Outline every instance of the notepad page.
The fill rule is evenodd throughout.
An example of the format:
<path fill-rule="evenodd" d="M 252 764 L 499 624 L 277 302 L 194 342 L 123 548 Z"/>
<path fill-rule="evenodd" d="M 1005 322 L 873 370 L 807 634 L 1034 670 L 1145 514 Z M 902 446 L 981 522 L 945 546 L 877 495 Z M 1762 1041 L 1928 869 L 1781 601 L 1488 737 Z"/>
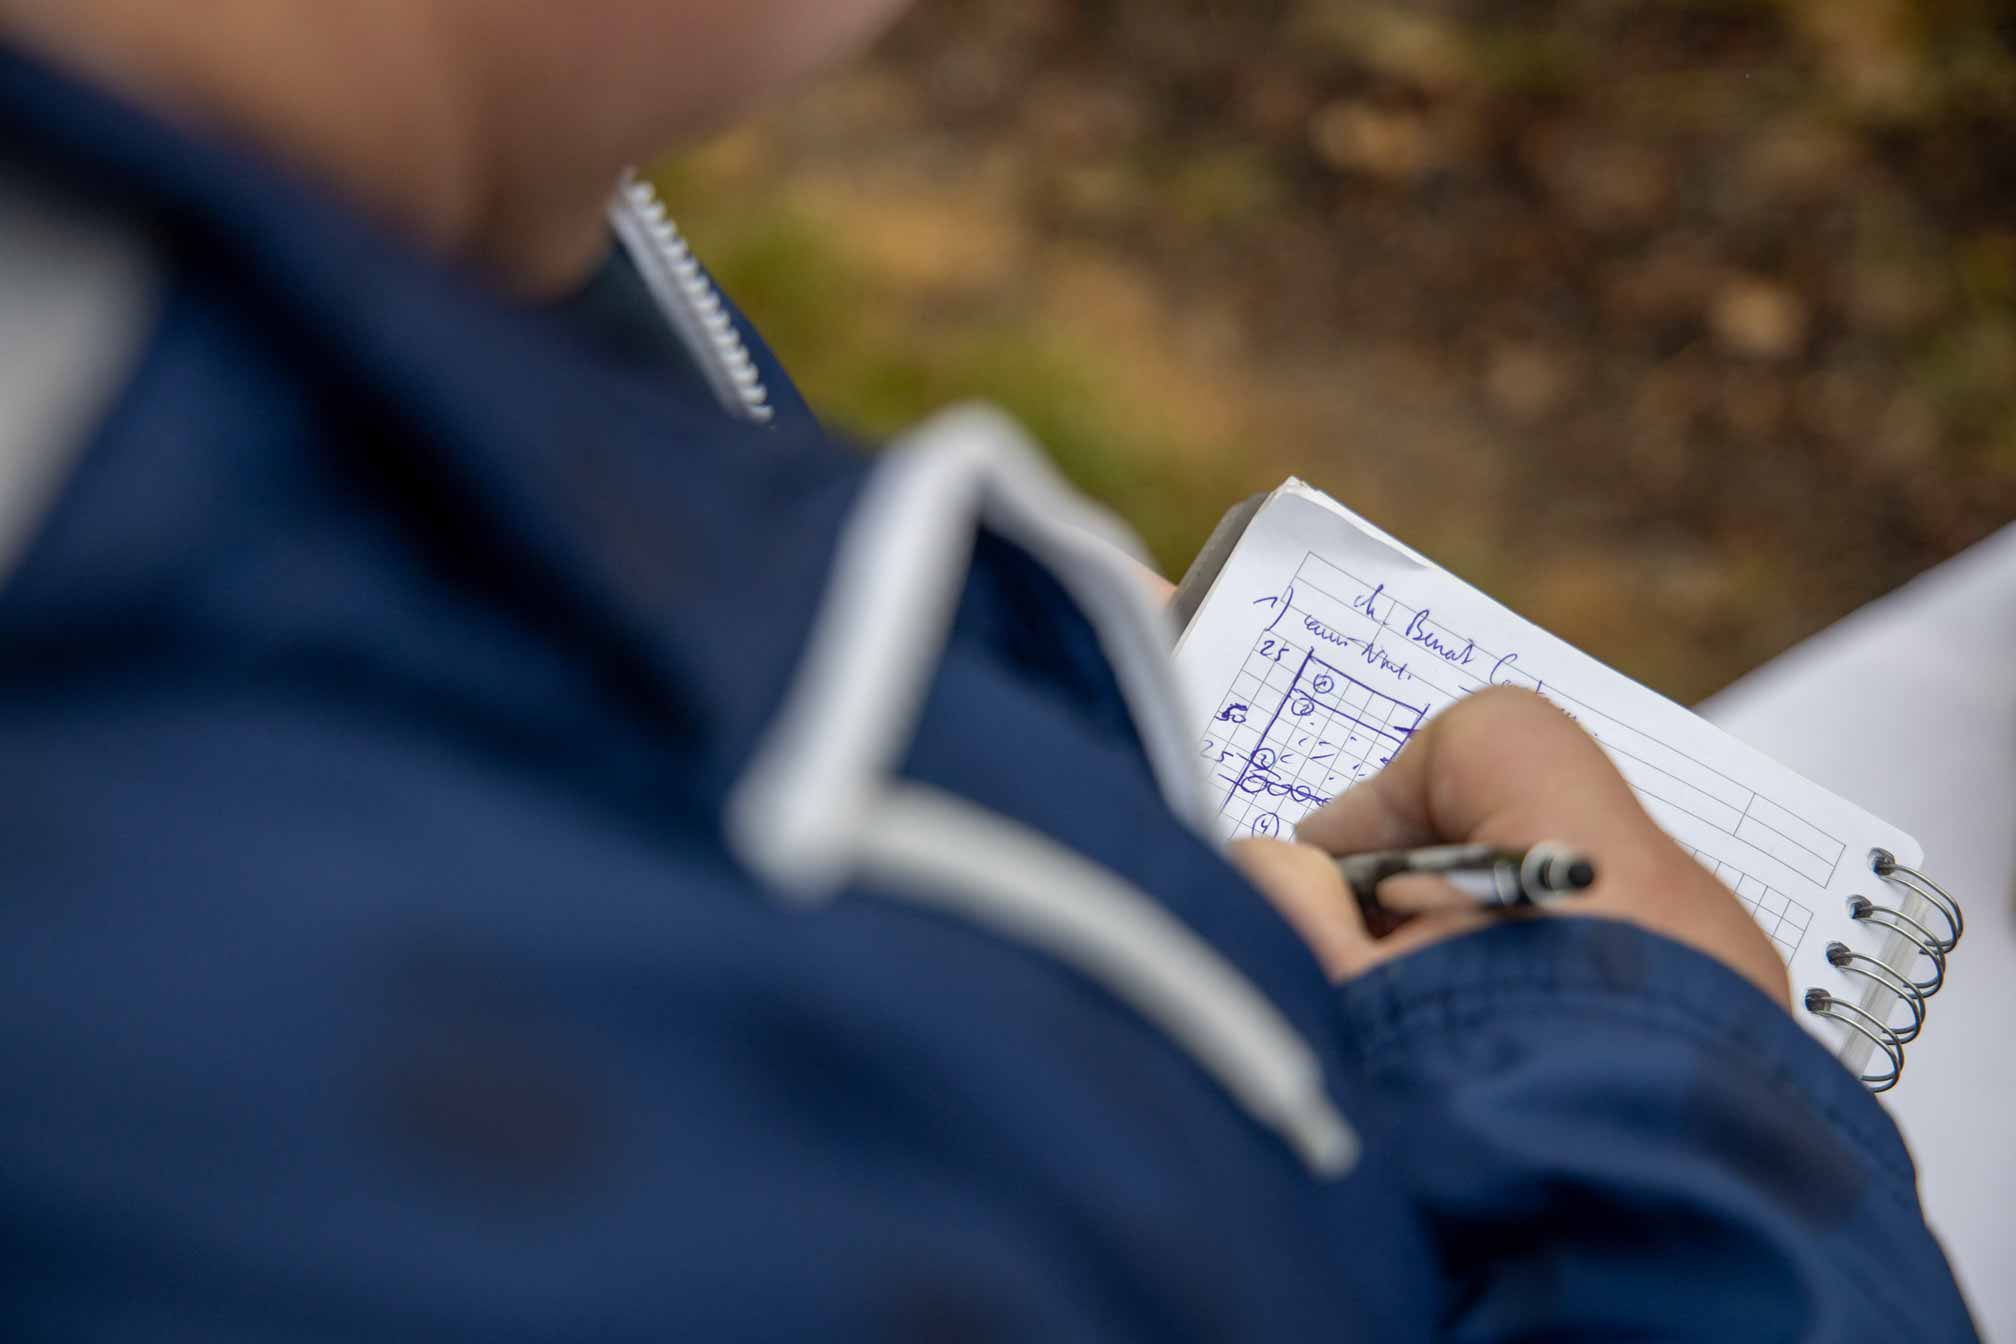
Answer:
<path fill-rule="evenodd" d="M 1846 914 L 1850 896 L 1881 894 L 1868 862 L 1877 845 L 1916 867 L 1922 855 L 1914 838 L 1790 771 L 1693 714 L 1530 623 L 1320 492 L 1292 478 L 1272 495 L 1252 521 L 1176 647 L 1178 674 L 1191 703 L 1221 834 L 1291 837 L 1303 816 L 1379 770 L 1431 717 L 1465 695 L 1495 684 L 1522 687 L 1549 698 L 1601 744 L 1656 821 L 1734 892 L 1786 957 L 1795 987 L 1840 985 L 1824 954 L 1829 940 L 1880 956 L 1884 940 Z M 1796 1016 L 1859 1070 L 1867 1044 L 1827 1020 L 1800 1011 Z"/>

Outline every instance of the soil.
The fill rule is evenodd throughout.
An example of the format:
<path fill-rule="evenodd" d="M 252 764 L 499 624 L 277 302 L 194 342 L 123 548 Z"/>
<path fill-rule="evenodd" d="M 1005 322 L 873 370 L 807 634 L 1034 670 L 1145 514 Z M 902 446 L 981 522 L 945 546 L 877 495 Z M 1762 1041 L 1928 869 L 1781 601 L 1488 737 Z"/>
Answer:
<path fill-rule="evenodd" d="M 2016 13 L 1967 0 L 1415 0 L 1386 4 L 1315 0 L 926 0 L 859 66 L 667 173 L 689 232 L 839 420 L 879 433 L 941 391 L 995 393 L 1054 435 L 1060 462 L 1141 526 L 1165 567 L 1178 567 L 1232 495 L 1301 474 L 1575 643 L 1684 701 L 1705 695 L 1800 638 L 1979 539 L 2016 514 Z M 786 211 L 845 282 L 805 280 L 788 249 L 751 248 L 748 210 Z"/>

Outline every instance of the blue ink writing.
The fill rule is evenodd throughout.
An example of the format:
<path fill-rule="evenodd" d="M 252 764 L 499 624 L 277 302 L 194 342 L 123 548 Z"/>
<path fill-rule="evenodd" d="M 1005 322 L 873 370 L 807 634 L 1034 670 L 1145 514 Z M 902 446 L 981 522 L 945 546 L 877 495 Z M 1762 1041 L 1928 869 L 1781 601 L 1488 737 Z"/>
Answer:
<path fill-rule="evenodd" d="M 1325 805 L 1332 800 L 1298 783 L 1284 783 L 1261 771 L 1249 770 L 1238 782 L 1237 788 L 1250 795 L 1263 795 L 1282 798 L 1314 807 Z"/>
<path fill-rule="evenodd" d="M 1446 642 L 1430 629 L 1430 610 L 1425 608 L 1413 615 L 1406 628 L 1406 637 L 1447 661 L 1458 666 L 1467 666 L 1475 656 L 1475 641 L 1468 640 L 1460 647 Z"/>
<path fill-rule="evenodd" d="M 1329 628 L 1312 616 L 1305 616 L 1302 621 L 1306 630 L 1320 639 L 1336 645 L 1342 645 L 1350 642 L 1347 637 Z"/>
<path fill-rule="evenodd" d="M 1290 584 L 1280 599 L 1274 618 L 1265 629 L 1265 632 L 1272 632 L 1281 619 L 1292 607 L 1295 591 L 1294 586 Z"/>
<path fill-rule="evenodd" d="M 1412 679 L 1412 674 L 1407 663 L 1394 660 L 1377 641 L 1378 640 L 1348 641 L 1357 647 L 1360 656 L 1365 663 L 1379 670 L 1393 674 L 1398 679 L 1404 681 Z"/>

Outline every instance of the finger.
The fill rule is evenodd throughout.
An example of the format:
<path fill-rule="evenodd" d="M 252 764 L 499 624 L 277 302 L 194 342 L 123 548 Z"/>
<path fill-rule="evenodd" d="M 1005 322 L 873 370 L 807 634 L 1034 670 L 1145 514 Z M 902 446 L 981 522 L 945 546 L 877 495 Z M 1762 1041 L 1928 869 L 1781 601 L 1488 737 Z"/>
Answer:
<path fill-rule="evenodd" d="M 1407 918 L 1383 937 L 1374 940 L 1360 970 L 1398 959 L 1431 945 L 1502 922 L 1508 916 L 1473 910 L 1443 910 Z"/>
<path fill-rule="evenodd" d="M 1176 585 L 1132 554 L 1113 546 L 1102 537 L 1098 537 L 1098 541 L 1110 547 L 1126 564 L 1139 586 L 1157 606 L 1165 606 L 1175 597 Z"/>
<path fill-rule="evenodd" d="M 1402 873 L 1385 879 L 1379 884 L 1377 892 L 1379 907 L 1397 916 L 1425 915 L 1466 908 L 1475 908 L 1476 903 L 1442 876 L 1424 873 Z"/>
<path fill-rule="evenodd" d="M 1255 838 L 1236 841 L 1227 846 L 1227 856 L 1270 900 L 1314 951 L 1320 964 L 1334 979 L 1356 973 L 1370 963 L 1373 941 L 1366 929 L 1355 898 L 1334 863 L 1325 853 L 1307 846 L 1277 840 Z"/>
<path fill-rule="evenodd" d="M 1166 606 L 1173 600 L 1176 590 L 1176 585 L 1155 571 L 1145 567 L 1137 566 L 1136 573 L 1139 581 L 1149 595 L 1152 601 L 1159 606 Z"/>
<path fill-rule="evenodd" d="M 1528 692 L 1498 687 L 1469 697 L 1427 723 L 1383 770 L 1298 824 L 1297 838 L 1333 853 L 1402 848 L 1443 841 L 1472 841 L 1517 847 L 1552 839 L 1567 843 L 1589 839 L 1625 818 L 1644 824 L 1635 798 L 1595 742 L 1552 704 Z"/>

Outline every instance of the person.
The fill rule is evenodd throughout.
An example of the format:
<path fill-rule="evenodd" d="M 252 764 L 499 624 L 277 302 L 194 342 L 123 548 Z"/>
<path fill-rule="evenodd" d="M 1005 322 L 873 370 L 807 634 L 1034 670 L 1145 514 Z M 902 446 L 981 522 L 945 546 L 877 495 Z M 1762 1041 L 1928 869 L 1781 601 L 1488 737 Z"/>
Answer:
<path fill-rule="evenodd" d="M 868 37 L 893 0 L 599 0 L 560 8 L 452 0 L 215 0 L 201 11 L 142 0 L 0 0 L 0 749 L 10 973 L 0 994 L 9 1316 L 17 1337 L 1450 1338 L 1963 1338 L 1971 1331 L 1893 1126 L 1786 1012 L 1784 970 L 1735 901 L 1652 826 L 1596 747 L 1542 701 L 1497 691 L 1457 706 L 1287 844 L 1220 853 L 1208 841 L 1160 618 L 1099 513 L 1064 491 L 998 416 L 952 411 L 869 460 L 834 443 L 624 166 L 701 133 Z M 1579 845 L 1602 874 L 1586 918 L 1426 919 L 1370 937 L 1325 853 L 1438 839 Z"/>

